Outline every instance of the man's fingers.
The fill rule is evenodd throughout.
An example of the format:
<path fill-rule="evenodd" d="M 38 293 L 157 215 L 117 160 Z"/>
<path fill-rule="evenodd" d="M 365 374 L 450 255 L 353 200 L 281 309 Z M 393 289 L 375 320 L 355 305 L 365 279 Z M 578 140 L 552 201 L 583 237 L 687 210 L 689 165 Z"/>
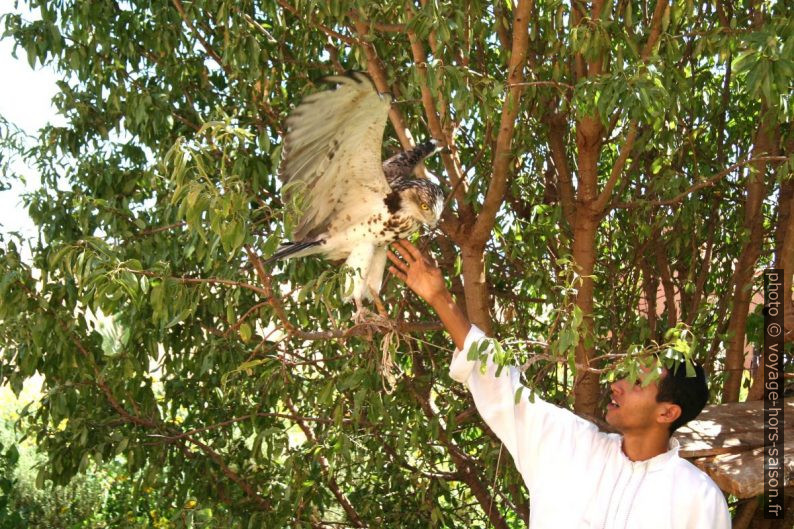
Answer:
<path fill-rule="evenodd" d="M 387 258 L 394 264 L 396 268 L 405 273 L 407 267 L 406 263 L 405 263 L 395 254 L 389 250 L 387 252 Z"/>
<path fill-rule="evenodd" d="M 398 240 L 393 243 L 397 248 L 400 254 L 404 259 L 410 263 L 414 262 L 419 260 L 422 256 L 421 252 L 407 240 Z"/>
<path fill-rule="evenodd" d="M 388 268 L 389 272 L 397 277 L 405 282 L 407 277 L 405 273 L 392 266 Z"/>
<path fill-rule="evenodd" d="M 423 256 L 419 249 L 408 240 L 400 240 L 398 241 L 405 250 L 406 253 L 410 255 L 413 260 L 420 260 Z"/>
<path fill-rule="evenodd" d="M 390 247 L 397 252 L 396 255 L 405 260 L 408 261 L 412 260 L 408 251 L 401 245 L 402 240 L 398 240 L 391 243 Z"/>

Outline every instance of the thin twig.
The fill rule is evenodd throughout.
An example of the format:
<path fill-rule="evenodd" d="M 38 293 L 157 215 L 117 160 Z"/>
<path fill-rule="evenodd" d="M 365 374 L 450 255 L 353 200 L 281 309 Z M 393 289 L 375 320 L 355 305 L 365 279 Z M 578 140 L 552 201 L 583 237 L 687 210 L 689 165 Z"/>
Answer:
<path fill-rule="evenodd" d="M 180 0 L 171 0 L 183 21 L 202 45 L 206 51 L 224 71 L 230 78 L 232 73 L 229 69 L 223 62 L 221 58 L 209 43 L 188 18 L 186 14 L 183 6 Z"/>
<path fill-rule="evenodd" d="M 308 17 L 308 22 L 319 29 L 328 36 L 341 40 L 351 46 L 354 46 L 359 44 L 356 39 L 343 35 L 320 23 L 313 20 L 310 14 Z M 307 18 L 293 6 L 285 0 L 277 0 L 277 3 L 292 14 L 301 19 Z"/>
<path fill-rule="evenodd" d="M 640 199 L 629 203 L 618 203 L 613 205 L 612 208 L 627 209 L 632 209 L 644 206 L 650 206 L 673 205 L 679 203 L 689 195 L 699 190 L 713 185 L 736 169 L 745 165 L 756 162 L 769 161 L 784 161 L 788 159 L 786 156 L 759 156 L 761 157 L 750 158 L 736 163 L 704 181 L 698 183 L 670 199 L 660 200 L 644 200 Z"/>

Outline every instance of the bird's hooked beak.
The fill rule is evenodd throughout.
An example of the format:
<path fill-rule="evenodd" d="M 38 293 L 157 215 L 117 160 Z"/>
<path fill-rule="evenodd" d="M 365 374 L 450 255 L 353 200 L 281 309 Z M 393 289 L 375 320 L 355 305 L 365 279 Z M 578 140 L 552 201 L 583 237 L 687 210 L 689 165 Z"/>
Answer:
<path fill-rule="evenodd" d="M 432 223 L 428 223 L 427 225 L 430 230 L 438 230 L 438 227 L 441 220 L 444 208 L 444 203 L 437 203 L 435 210 L 435 217 Z"/>

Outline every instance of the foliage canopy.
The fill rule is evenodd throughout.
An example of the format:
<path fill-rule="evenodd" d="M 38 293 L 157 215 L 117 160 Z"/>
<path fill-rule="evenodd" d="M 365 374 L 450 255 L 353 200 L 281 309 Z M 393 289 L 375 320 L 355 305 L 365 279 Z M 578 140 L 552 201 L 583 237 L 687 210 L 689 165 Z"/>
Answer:
<path fill-rule="evenodd" d="M 385 138 L 384 156 L 431 135 L 451 148 L 431 165 L 452 198 L 440 232 L 426 239 L 473 322 L 498 337 L 515 339 L 505 349 L 527 365 L 525 376 L 541 397 L 593 414 L 600 408 L 599 378 L 608 379 L 613 368 L 637 369 L 631 353 L 656 340 L 662 356 L 694 351 L 708 366 L 715 395 L 738 399 L 744 338 L 756 267 L 791 264 L 785 219 L 791 198 L 791 90 L 794 67 L 794 23 L 786 2 L 537 1 L 359 1 L 105 0 L 92 2 L 29 0 L 34 17 L 5 14 L 5 33 L 33 65 L 50 64 L 62 74 L 55 103 L 68 125 L 46 127 L 28 148 L 2 123 L 4 144 L 37 167 L 43 186 L 25 200 L 39 231 L 29 264 L 20 260 L 19 242 L 6 236 L 0 254 L 0 378 L 17 390 L 36 371 L 45 377 L 45 398 L 27 417 L 29 432 L 49 458 L 39 477 L 63 484 L 90 464 L 123 455 L 140 491 L 156 489 L 171 506 L 224 504 L 241 527 L 324 527 L 328 524 L 380 527 L 523 527 L 527 519 L 527 494 L 498 442 L 480 421 L 464 389 L 451 383 L 446 372 L 451 347 L 427 307 L 392 282 L 381 293 L 395 324 L 372 333 L 350 326 L 350 307 L 339 305 L 339 272 L 326 263 L 306 258 L 266 270 L 261 262 L 290 230 L 275 178 L 284 116 L 324 74 L 362 69 L 397 100 Z M 185 509 L 172 523 L 191 526 L 193 509 Z M 657 310 L 657 291 L 669 301 Z"/>

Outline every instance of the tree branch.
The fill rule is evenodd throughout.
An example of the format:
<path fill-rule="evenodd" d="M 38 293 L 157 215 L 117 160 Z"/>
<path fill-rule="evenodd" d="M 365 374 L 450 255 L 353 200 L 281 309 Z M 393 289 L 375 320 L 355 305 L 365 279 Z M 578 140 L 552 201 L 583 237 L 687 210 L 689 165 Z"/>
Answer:
<path fill-rule="evenodd" d="M 290 4 L 285 0 L 276 0 L 279 5 L 303 21 L 307 19 L 309 23 L 319 29 L 328 36 L 342 41 L 351 46 L 359 44 L 355 39 L 345 36 L 318 22 L 314 21 L 310 15 L 308 17 L 304 15 L 296 8 Z"/>
<path fill-rule="evenodd" d="M 708 187 L 713 185 L 736 169 L 751 163 L 766 161 L 783 161 L 787 160 L 787 156 L 760 156 L 741 161 L 734 164 L 706 180 L 694 185 L 670 199 L 660 200 L 638 200 L 628 203 L 618 203 L 613 205 L 612 208 L 631 209 L 644 206 L 652 206 L 673 205 L 679 203 L 689 195 L 703 188 Z"/>
<path fill-rule="evenodd" d="M 452 194 L 456 198 L 459 208 L 471 210 L 465 202 L 467 186 L 454 143 L 454 138 L 444 130 L 441 120 L 436 110 L 436 105 L 428 85 L 427 70 L 427 57 L 422 43 L 413 31 L 407 31 L 414 61 L 420 78 L 420 88 L 422 96 L 422 101 L 431 135 L 436 138 L 443 140 L 449 151 L 441 154 L 446 170 L 450 176 L 451 186 L 453 190 Z M 407 15 L 409 22 L 413 17 L 413 12 L 409 10 Z M 441 101 L 442 108 L 446 107 L 447 101 Z"/>
<path fill-rule="evenodd" d="M 612 196 L 612 192 L 618 179 L 622 173 L 627 159 L 634 145 L 638 131 L 637 120 L 632 120 L 629 125 L 629 129 L 627 133 L 625 141 L 620 150 L 619 155 L 613 166 L 608 180 L 593 205 L 595 211 L 604 213 L 608 211 L 607 204 Z"/>
<path fill-rule="evenodd" d="M 257 412 L 237 417 L 207 426 L 193 429 L 185 432 L 168 435 L 150 434 L 149 437 L 160 438 L 164 442 L 169 442 L 174 441 L 208 431 L 221 428 L 240 422 L 244 422 L 256 417 L 280 418 L 291 420 L 296 422 L 299 420 L 307 422 L 314 422 L 326 424 L 335 424 L 335 419 L 331 419 L 315 417 L 297 416 L 290 414 Z M 341 422 L 346 423 L 353 422 L 347 418 L 343 418 Z"/>
<path fill-rule="evenodd" d="M 569 29 L 568 34 L 570 35 L 573 29 L 580 25 L 585 13 L 584 9 L 586 4 L 581 0 L 570 0 L 570 6 Z M 574 84 L 587 76 L 587 68 L 582 53 L 577 53 L 574 55 L 573 68 L 573 72 Z"/>
<path fill-rule="evenodd" d="M 444 329 L 443 325 L 437 321 L 421 321 L 419 322 L 385 322 L 382 324 L 372 323 L 368 323 L 357 325 L 344 329 L 333 331 L 326 331 L 308 332 L 297 330 L 297 329 L 289 334 L 305 340 L 321 340 L 345 338 L 368 335 L 372 333 L 373 327 L 383 331 L 394 330 L 402 334 L 408 334 L 418 332 L 422 332 L 439 331 Z"/>
<path fill-rule="evenodd" d="M 641 56 L 643 62 L 646 62 L 657 43 L 661 34 L 662 29 L 661 27 L 664 14 L 667 9 L 669 9 L 668 0 L 658 0 L 653 13 L 650 28 L 648 39 L 642 49 Z"/>
<path fill-rule="evenodd" d="M 406 25 L 402 24 L 392 24 L 382 23 L 370 20 L 367 20 L 362 17 L 358 11 L 354 10 L 350 10 L 348 14 L 353 21 L 357 24 L 360 23 L 368 27 L 376 30 L 380 32 L 391 33 L 406 33 Z"/>
<path fill-rule="evenodd" d="M 391 92 L 386 76 L 385 69 L 378 56 L 373 45 L 367 41 L 361 38 L 360 45 L 364 50 L 367 61 L 367 69 L 378 91 L 382 93 Z M 408 150 L 414 146 L 414 142 L 404 118 L 399 110 L 395 105 L 391 105 L 389 112 L 389 117 L 393 127 L 404 150 Z M 354 21 L 355 29 L 360 36 L 368 34 L 368 26 L 364 23 L 360 21 Z"/>
<path fill-rule="evenodd" d="M 654 245 L 655 259 L 665 294 L 665 307 L 667 311 L 668 327 L 671 328 L 675 326 L 678 320 L 678 316 L 676 304 L 676 296 L 668 259 L 663 245 L 658 243 Z M 659 241 L 661 233 L 657 231 L 653 239 Z"/>
<path fill-rule="evenodd" d="M 186 284 L 219 284 L 238 287 L 253 291 L 265 297 L 270 297 L 266 290 L 251 284 L 242 282 L 217 278 L 195 278 L 187 277 L 169 276 L 146 270 L 135 270 L 127 268 L 120 268 L 119 270 L 138 275 L 142 275 L 148 277 L 154 277 L 164 279 L 169 279 Z"/>
<path fill-rule="evenodd" d="M 91 367 L 95 377 L 92 382 L 98 386 L 111 406 L 119 415 L 123 421 L 147 428 L 172 433 L 167 426 L 155 420 L 142 417 L 131 413 L 124 408 L 116 398 L 104 378 L 91 353 L 87 349 L 82 342 L 70 329 L 69 325 L 59 319 L 57 315 L 50 311 L 61 329 L 68 337 Z M 213 460 L 221 469 L 224 474 L 241 488 L 251 500 L 264 510 L 270 510 L 272 506 L 269 501 L 256 493 L 251 486 L 225 465 L 219 454 L 203 443 L 185 435 L 185 440 L 195 444 Z M 28 289 L 20 280 L 21 287 L 32 297 L 36 297 L 34 293 Z"/>
<path fill-rule="evenodd" d="M 72 342 L 91 367 L 94 373 L 95 380 L 93 381 L 100 389 L 105 396 L 111 406 L 124 420 L 133 424 L 150 428 L 161 428 L 157 422 L 134 415 L 127 411 L 118 401 L 105 381 L 98 366 L 97 366 L 93 356 L 85 347 L 79 339 L 72 333 L 67 325 L 54 314 L 63 332 L 67 334 Z"/>
<path fill-rule="evenodd" d="M 564 93 L 571 92 L 576 88 L 572 85 L 567 83 L 556 81 L 529 81 L 525 82 L 520 82 L 507 85 L 511 87 L 514 86 L 547 86 L 557 88 Z"/>
<path fill-rule="evenodd" d="M 587 76 L 591 78 L 599 76 L 602 72 L 605 63 L 608 58 L 608 53 L 602 53 L 597 56 L 595 56 L 588 62 L 587 69 Z M 592 26 L 601 19 L 601 14 L 604 8 L 605 0 L 592 0 L 589 24 Z"/>
<path fill-rule="evenodd" d="M 403 333 L 439 330 L 444 329 L 440 322 L 416 322 L 412 323 L 400 322 L 384 319 L 378 323 L 370 323 L 355 325 L 346 329 L 339 329 L 331 331 L 324 331 L 306 332 L 295 327 L 289 320 L 285 311 L 278 298 L 274 295 L 271 283 L 271 277 L 264 269 L 263 263 L 250 246 L 246 245 L 245 249 L 264 288 L 260 289 L 269 301 L 288 334 L 306 340 L 323 340 L 356 336 L 370 335 L 374 326 L 383 330 L 391 330 Z"/>
<path fill-rule="evenodd" d="M 519 112 L 523 87 L 518 84 L 524 81 L 523 69 L 526 61 L 529 39 L 528 27 L 533 0 L 520 0 L 514 10 L 513 31 L 513 39 L 509 65 L 507 83 L 509 87 L 502 110 L 500 125 L 493 157 L 492 175 L 484 202 L 471 233 L 472 246 L 482 246 L 490 235 L 496 216 L 501 205 L 507 188 L 510 163 L 514 158 L 511 151 L 516 119 Z"/>
<path fill-rule="evenodd" d="M 575 212 L 575 191 L 570 170 L 568 164 L 567 154 L 565 146 L 566 118 L 555 113 L 545 119 L 549 127 L 549 146 L 551 157 L 559 185 L 559 193 L 563 214 L 570 228 L 574 226 Z"/>
<path fill-rule="evenodd" d="M 436 106 L 428 84 L 427 73 L 427 59 L 423 45 L 414 32 L 409 30 L 407 33 L 409 40 L 416 69 L 419 74 L 420 82 L 420 89 L 422 97 L 422 101 L 431 134 L 437 138 L 446 140 L 438 114 L 436 111 Z M 410 10 L 407 14 L 409 21 L 414 17 Z"/>
<path fill-rule="evenodd" d="M 368 527 L 362 520 L 353 506 L 341 490 L 336 480 L 332 474 L 328 460 L 325 456 L 318 452 L 316 456 L 320 465 L 328 486 L 344 510 L 348 517 L 355 527 Z M 312 430 L 300 419 L 300 415 L 289 397 L 285 397 L 285 402 L 286 406 L 298 420 L 297 423 L 303 432 L 307 439 L 315 445 L 319 444 Z"/>
<path fill-rule="evenodd" d="M 473 471 L 472 464 L 470 457 L 458 447 L 454 443 L 448 436 L 445 430 L 440 429 L 438 439 L 446 447 L 452 459 L 459 471 L 460 480 L 468 485 L 483 510 L 488 516 L 491 523 L 496 529 L 508 529 L 507 523 L 497 510 L 487 508 L 493 504 L 493 499 L 486 486 L 479 479 Z M 412 381 L 408 381 L 409 392 L 415 399 L 429 420 L 439 420 L 426 397 L 421 394 Z"/>
<path fill-rule="evenodd" d="M 240 327 L 252 313 L 261 308 L 270 304 L 269 299 L 268 301 L 260 302 L 254 305 L 245 312 L 234 324 L 230 325 L 228 329 L 222 333 L 222 337 L 226 337 Z"/>
<path fill-rule="evenodd" d="M 625 163 L 633 148 L 638 131 L 636 119 L 630 121 L 625 141 L 613 166 L 608 180 L 592 206 L 594 211 L 603 215 L 609 211 L 607 205 L 611 199 L 613 190 L 623 170 Z M 646 63 L 660 37 L 662 20 L 666 9 L 668 9 L 668 0 L 658 0 L 651 21 L 651 27 L 648 38 L 641 53 L 642 62 Z M 600 71 L 601 61 L 589 64 L 588 75 L 597 75 Z M 596 18 L 600 13 L 601 5 L 597 6 L 595 1 L 593 7 L 593 17 Z M 610 131 L 615 124 L 610 125 Z"/>
<path fill-rule="evenodd" d="M 183 21 L 202 45 L 207 53 L 224 71 L 228 77 L 231 77 L 232 73 L 229 69 L 223 62 L 221 58 L 205 38 L 196 28 L 186 15 L 184 8 L 180 0 L 172 0 L 173 5 L 174 5 Z"/>
<path fill-rule="evenodd" d="M 224 475 L 240 487 L 251 500 L 258 505 L 260 509 L 268 511 L 272 509 L 270 501 L 259 495 L 253 487 L 225 464 L 220 454 L 204 443 L 190 436 L 186 436 L 185 440 L 196 446 L 206 454 L 219 466 Z"/>
<path fill-rule="evenodd" d="M 181 221 L 176 223 L 165 226 L 162 226 L 141 231 L 137 233 L 133 234 L 132 239 L 139 238 L 158 233 L 165 231 L 168 231 L 172 229 L 181 227 L 187 224 L 183 221 Z"/>

